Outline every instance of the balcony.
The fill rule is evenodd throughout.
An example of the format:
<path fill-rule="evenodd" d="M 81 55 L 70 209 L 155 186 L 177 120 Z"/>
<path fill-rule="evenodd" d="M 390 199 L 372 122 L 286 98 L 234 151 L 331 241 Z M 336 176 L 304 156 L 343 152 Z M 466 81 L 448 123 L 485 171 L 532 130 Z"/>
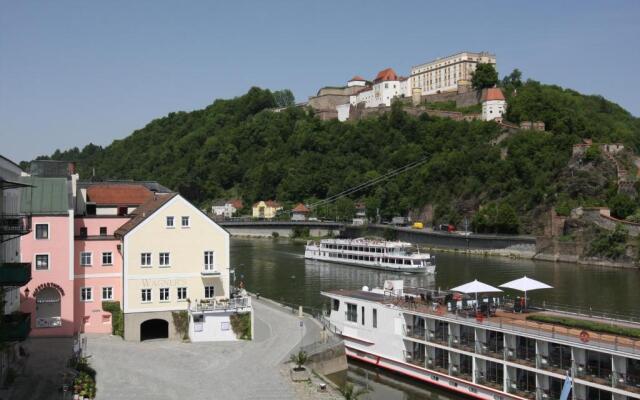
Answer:
<path fill-rule="evenodd" d="M 577 365 L 576 370 L 576 378 L 582 379 L 591 382 L 599 384 L 608 386 L 612 385 L 613 381 L 612 375 L 611 371 L 605 370 L 597 370 L 597 369 L 582 365 Z"/>
<path fill-rule="evenodd" d="M 417 354 L 412 352 L 408 352 L 405 350 L 404 352 L 403 350 L 405 361 L 410 364 L 424 368 L 426 364 L 426 360 L 424 356 L 424 355 Z"/>
<path fill-rule="evenodd" d="M 31 231 L 31 215 L 25 214 L 0 214 L 0 235 L 14 235 L 19 236 L 27 234 Z"/>
<path fill-rule="evenodd" d="M 476 344 L 476 352 L 481 354 L 501 360 L 504 360 L 505 355 L 504 352 L 504 348 L 501 346 L 496 346 L 491 344 L 478 341 Z"/>
<path fill-rule="evenodd" d="M 461 370 L 460 366 L 451 364 L 450 367 L 449 371 L 449 375 L 472 382 L 472 373 L 469 371 L 465 371 Z"/>
<path fill-rule="evenodd" d="M 213 266 L 205 266 L 201 271 L 201 276 L 206 277 L 214 277 L 221 276 L 221 272 L 215 270 Z"/>
<path fill-rule="evenodd" d="M 452 335 L 449 338 L 449 346 L 455 348 L 470 352 L 475 352 L 474 342 L 469 340 L 467 337 L 460 337 Z"/>
<path fill-rule="evenodd" d="M 29 313 L 18 313 L 20 312 L 7 315 L 3 316 L 3 322 L 6 334 L 5 338 L 8 341 L 22 341 L 26 339 L 29 335 L 31 327 L 31 321 Z"/>
<path fill-rule="evenodd" d="M 421 340 L 426 340 L 426 329 L 422 327 L 416 327 L 408 326 L 406 327 L 405 336 L 408 337 L 413 338 Z"/>
<path fill-rule="evenodd" d="M 636 393 L 640 393 L 640 380 L 636 377 L 629 376 L 625 376 L 625 374 L 618 373 L 614 373 L 613 377 L 614 381 L 614 387 L 624 390 Z"/>
<path fill-rule="evenodd" d="M 484 372 L 480 371 L 476 371 L 476 383 L 496 389 L 502 391 L 503 389 L 503 382 L 502 377 L 493 376 L 487 377 Z"/>
<path fill-rule="evenodd" d="M 523 386 L 520 386 L 517 382 L 512 380 L 507 380 L 507 387 L 508 393 L 514 394 L 519 397 L 531 399 L 536 399 L 536 389 L 534 388 L 530 390 Z"/>
<path fill-rule="evenodd" d="M 190 309 L 191 312 L 205 313 L 235 311 L 240 311 L 251 307 L 251 298 L 247 296 L 248 297 L 242 297 L 219 300 L 208 300 L 192 305 Z"/>
<path fill-rule="evenodd" d="M 20 287 L 26 285 L 32 278 L 31 263 L 0 263 L 0 286 L 11 286 Z"/>

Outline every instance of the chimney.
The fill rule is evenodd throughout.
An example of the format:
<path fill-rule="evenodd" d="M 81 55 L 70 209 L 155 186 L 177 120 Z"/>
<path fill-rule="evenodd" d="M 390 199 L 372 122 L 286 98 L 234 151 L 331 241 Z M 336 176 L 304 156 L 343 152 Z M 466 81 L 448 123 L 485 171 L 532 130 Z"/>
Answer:
<path fill-rule="evenodd" d="M 155 189 L 151 189 L 151 190 L 153 194 L 153 200 L 156 201 L 157 199 L 157 190 Z"/>

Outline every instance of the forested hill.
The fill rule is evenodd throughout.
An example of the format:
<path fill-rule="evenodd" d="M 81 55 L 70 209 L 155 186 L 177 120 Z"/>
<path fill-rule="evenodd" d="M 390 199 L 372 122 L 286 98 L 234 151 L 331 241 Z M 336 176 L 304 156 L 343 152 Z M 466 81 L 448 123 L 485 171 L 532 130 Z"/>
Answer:
<path fill-rule="evenodd" d="M 205 205 L 215 198 L 240 196 L 248 204 L 258 199 L 275 199 L 287 203 L 321 199 L 427 156 L 430 160 L 418 168 L 353 196 L 350 201 L 364 201 L 371 216 L 378 208 L 384 218 L 432 207 L 438 222 L 459 222 L 464 215 L 471 215 L 481 207 L 503 217 L 484 215 L 485 219 L 502 218 L 505 226 L 496 228 L 503 231 L 532 231 L 536 210 L 554 206 L 561 191 L 559 176 L 569 161 L 572 145 L 590 137 L 596 142 L 622 142 L 636 151 L 640 148 L 640 122 L 624 109 L 598 96 L 585 96 L 570 90 L 529 81 L 516 87 L 506 86 L 509 103 L 508 120 L 516 123 L 522 120 L 543 120 L 548 132 L 523 131 L 496 145 L 490 143 L 501 134 L 497 124 L 482 122 L 458 122 L 447 119 L 408 116 L 397 103 L 388 114 L 355 122 L 319 121 L 310 111 L 293 107 L 277 113 L 266 110 L 275 106 L 271 91 L 254 88 L 239 98 L 216 101 L 205 109 L 191 112 L 176 112 L 150 122 L 147 126 L 104 148 L 93 145 L 53 153 L 52 159 L 77 161 L 81 177 L 89 178 L 94 167 L 97 178 L 155 180 L 178 191 L 197 204 Z M 607 201 L 608 193 L 584 194 L 579 192 L 562 194 L 563 201 Z M 343 200 L 331 213 L 349 213 L 349 200 Z"/>

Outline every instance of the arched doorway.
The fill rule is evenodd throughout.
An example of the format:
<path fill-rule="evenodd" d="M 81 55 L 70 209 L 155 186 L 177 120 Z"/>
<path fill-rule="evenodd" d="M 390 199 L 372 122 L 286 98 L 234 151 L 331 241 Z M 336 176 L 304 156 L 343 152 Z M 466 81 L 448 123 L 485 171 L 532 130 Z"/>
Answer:
<path fill-rule="evenodd" d="M 140 326 L 140 340 L 142 341 L 151 339 L 155 339 L 168 338 L 169 326 L 168 321 L 161 319 L 152 319 L 143 322 Z"/>
<path fill-rule="evenodd" d="M 61 297 L 59 291 L 54 287 L 45 287 L 37 292 L 35 295 L 36 303 L 36 327 L 38 328 L 55 327 L 62 326 L 61 315 Z"/>

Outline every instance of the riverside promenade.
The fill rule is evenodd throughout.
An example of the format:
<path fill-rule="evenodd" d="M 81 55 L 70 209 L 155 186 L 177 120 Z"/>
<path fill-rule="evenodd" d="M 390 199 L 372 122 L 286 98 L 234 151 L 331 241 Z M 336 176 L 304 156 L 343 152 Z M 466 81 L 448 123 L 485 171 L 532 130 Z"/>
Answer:
<path fill-rule="evenodd" d="M 295 384 L 289 378 L 284 363 L 292 352 L 299 347 L 301 340 L 305 345 L 315 341 L 319 334 L 320 329 L 316 322 L 306 317 L 300 319 L 288 309 L 267 300 L 254 300 L 253 304 L 255 315 L 255 337 L 253 341 L 195 343 L 184 343 L 166 340 L 148 341 L 138 343 L 122 341 L 119 337 L 107 336 L 88 336 L 87 352 L 91 364 L 97 371 L 97 399 L 154 399 L 284 399 L 315 398 L 330 399 L 335 395 L 316 393 L 309 383 Z M 307 385 L 305 389 L 295 385 Z M 302 319 L 304 327 L 299 327 Z"/>

